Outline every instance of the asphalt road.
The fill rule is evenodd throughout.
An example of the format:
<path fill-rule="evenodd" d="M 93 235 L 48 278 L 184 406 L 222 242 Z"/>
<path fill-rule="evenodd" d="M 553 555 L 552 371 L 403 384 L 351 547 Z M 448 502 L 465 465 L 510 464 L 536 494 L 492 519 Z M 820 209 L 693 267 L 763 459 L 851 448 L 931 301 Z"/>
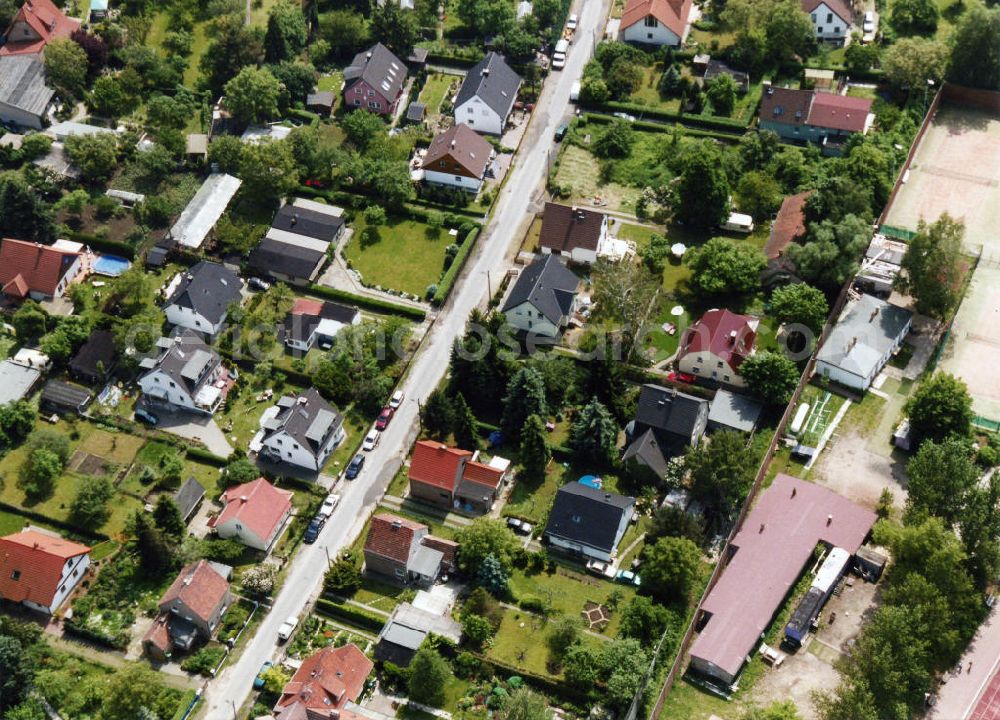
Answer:
<path fill-rule="evenodd" d="M 519 239 L 518 232 L 535 195 L 541 189 L 547 173 L 550 152 L 554 150 L 553 134 L 558 125 L 573 112 L 569 100 L 572 83 L 582 77 L 582 69 L 591 56 L 596 38 L 601 36 L 608 0 L 583 0 L 579 13 L 579 26 L 564 69 L 550 74 L 537 103 L 531 123 L 497 204 L 497 210 L 486 228 L 449 301 L 443 306 L 401 386 L 407 396 L 374 452 L 369 453 L 364 470 L 356 481 L 345 481 L 340 485 L 341 502 L 314 545 L 303 545 L 292 562 L 279 595 L 238 661 L 228 667 L 207 687 L 205 720 L 232 720 L 252 689 L 252 682 L 264 661 L 272 658 L 277 650 L 277 629 L 287 617 L 298 616 L 319 591 L 328 559 L 352 543 L 400 466 L 418 431 L 418 400 L 422 403 L 446 373 L 453 340 L 463 333 L 468 315 L 487 298 L 487 272 L 495 284 L 510 267 L 509 251 Z"/>

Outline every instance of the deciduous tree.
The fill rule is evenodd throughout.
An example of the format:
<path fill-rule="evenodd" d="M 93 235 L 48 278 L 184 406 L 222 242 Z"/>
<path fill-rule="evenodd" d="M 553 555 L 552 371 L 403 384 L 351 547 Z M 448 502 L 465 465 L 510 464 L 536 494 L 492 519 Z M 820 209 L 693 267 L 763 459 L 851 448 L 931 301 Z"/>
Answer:
<path fill-rule="evenodd" d="M 701 554 L 700 549 L 687 538 L 665 537 L 643 550 L 644 565 L 642 574 L 643 586 L 662 602 L 683 604 L 687 602 L 698 576 Z"/>
<path fill-rule="evenodd" d="M 965 11 L 961 16 L 950 37 L 951 53 L 948 76 L 951 81 L 960 85 L 990 89 L 996 89 L 1000 84 L 1000 44 L 995 41 L 1000 35 L 1000 7 L 995 6 L 987 9 L 980 0 L 970 0 Z"/>
<path fill-rule="evenodd" d="M 771 314 L 782 324 L 798 324 L 803 325 L 816 333 L 820 332 L 829 314 L 829 306 L 825 296 L 820 290 L 804 283 L 796 283 L 774 289 L 771 299 Z"/>
<path fill-rule="evenodd" d="M 692 284 L 704 295 L 744 294 L 756 291 L 760 286 L 760 274 L 766 265 L 766 260 L 757 248 L 722 238 L 713 238 L 703 245 L 688 252 L 685 257 L 685 261 L 692 269 Z"/>
<path fill-rule="evenodd" d="M 702 144 L 701 149 L 689 152 L 682 162 L 677 190 L 678 201 L 676 213 L 677 217 L 687 225 L 704 230 L 720 224 L 728 218 L 730 189 L 718 151 L 707 144 Z"/>
<path fill-rule="evenodd" d="M 860 217 L 848 214 L 839 221 L 827 220 L 811 224 L 804 243 L 791 245 L 787 252 L 789 258 L 795 263 L 800 277 L 819 286 L 832 288 L 839 287 L 857 271 L 857 259 L 870 241 L 871 230 L 867 222 Z"/>
<path fill-rule="evenodd" d="M 44 62 L 47 82 L 58 91 L 65 94 L 70 98 L 77 98 L 82 96 L 85 87 L 88 69 L 88 59 L 86 53 L 80 45 L 67 38 L 57 38 L 45 45 Z"/>
<path fill-rule="evenodd" d="M 963 266 L 962 249 L 962 240 L 964 236 L 964 224 L 944 213 L 931 225 L 922 220 L 918 223 L 918 232 L 909 242 L 902 263 L 903 273 L 898 276 L 897 284 L 900 289 L 915 296 L 917 311 L 943 320 L 958 303 L 961 296 L 961 282 Z"/>
<path fill-rule="evenodd" d="M 635 139 L 635 135 L 630 123 L 626 120 L 618 118 L 610 123 L 599 133 L 592 146 L 594 152 L 598 157 L 609 158 L 621 158 L 628 157 Z"/>
<path fill-rule="evenodd" d="M 497 559 L 505 571 L 510 572 L 513 554 L 518 546 L 517 539 L 501 520 L 489 518 L 477 518 L 471 523 L 458 531 L 456 539 L 459 544 L 458 563 L 460 570 L 472 575 L 487 557 L 491 556 Z"/>
<path fill-rule="evenodd" d="M 264 39 L 265 59 L 272 64 L 293 59 L 301 53 L 305 46 L 308 34 L 305 17 L 299 4 L 293 3 L 288 0 L 281 0 L 273 5 L 268 15 L 267 27 Z"/>
<path fill-rule="evenodd" d="M 114 488 L 109 480 L 103 476 L 85 478 L 80 484 L 75 497 L 70 507 L 70 517 L 76 525 L 88 530 L 97 530 L 106 522 L 110 514 L 109 502 L 114 496 Z"/>
<path fill-rule="evenodd" d="M 269 70 L 252 67 L 245 67 L 225 85 L 226 106 L 234 118 L 243 123 L 262 123 L 275 117 L 278 113 L 278 102 L 281 91 L 280 84 Z"/>
<path fill-rule="evenodd" d="M 965 383 L 954 375 L 938 372 L 921 382 L 906 404 L 906 411 L 909 417 L 911 428 L 918 443 L 926 439 L 940 441 L 952 436 L 966 437 L 970 430 L 972 418 L 972 401 Z"/>
<path fill-rule="evenodd" d="M 116 136 L 110 133 L 87 135 L 73 135 L 67 138 L 64 143 L 67 157 L 80 172 L 83 179 L 92 182 L 104 181 L 109 178 L 118 166 L 118 142 Z"/>
<path fill-rule="evenodd" d="M 898 35 L 926 34 L 932 34 L 936 31 L 939 18 L 939 11 L 937 3 L 932 0 L 894 0 L 889 15 L 889 22 Z"/>
<path fill-rule="evenodd" d="M 928 87 L 928 81 L 940 83 L 948 66 L 949 49 L 944 43 L 930 38 L 913 37 L 899 39 L 884 52 L 881 63 L 885 78 L 893 86 L 900 89 L 909 89 L 922 91 Z"/>
<path fill-rule="evenodd" d="M 451 671 L 447 663 L 435 650 L 425 646 L 418 650 L 410 665 L 409 696 L 413 701 L 434 706 L 440 706 L 443 702 L 445 694 L 445 685 L 451 677 Z"/>
<path fill-rule="evenodd" d="M 776 405 L 783 405 L 788 403 L 798 383 L 800 374 L 799 369 L 793 361 L 781 353 L 769 351 L 760 351 L 747 358 L 740 366 L 740 372 L 751 391 L 766 403 Z"/>
<path fill-rule="evenodd" d="M 738 87 L 732 76 L 726 73 L 722 73 L 709 80 L 706 85 L 706 95 L 711 102 L 715 115 L 727 117 L 731 115 L 736 103 Z"/>
<path fill-rule="evenodd" d="M 745 437 L 738 432 L 722 431 L 713 435 L 710 442 L 692 449 L 686 456 L 685 465 L 690 475 L 692 496 L 700 500 L 706 507 L 707 513 L 716 525 L 721 525 L 742 503 L 752 483 L 756 470 L 756 459 L 746 447 Z"/>

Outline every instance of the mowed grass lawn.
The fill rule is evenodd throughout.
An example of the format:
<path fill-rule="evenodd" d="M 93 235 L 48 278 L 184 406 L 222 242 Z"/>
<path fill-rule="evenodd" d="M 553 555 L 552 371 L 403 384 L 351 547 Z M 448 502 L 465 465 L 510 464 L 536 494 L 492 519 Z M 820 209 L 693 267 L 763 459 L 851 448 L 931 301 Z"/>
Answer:
<path fill-rule="evenodd" d="M 545 619 L 517 610 L 506 609 L 499 629 L 493 639 L 493 644 L 486 655 L 536 674 L 548 677 L 558 677 L 548 666 L 549 652 L 547 644 L 544 640 L 548 633 L 548 623 Z M 581 644 L 597 647 L 604 645 L 602 641 L 584 633 L 581 637 Z"/>
<path fill-rule="evenodd" d="M 587 150 L 575 145 L 566 145 L 561 158 L 556 180 L 559 185 L 571 187 L 571 197 L 561 202 L 590 206 L 597 196 L 607 203 L 600 207 L 617 211 L 634 212 L 636 200 L 641 196 L 641 189 L 613 183 L 602 184 L 600 177 L 600 168 L 598 160 Z"/>
<path fill-rule="evenodd" d="M 531 597 L 541 600 L 550 606 L 558 613 L 580 618 L 586 602 L 590 601 L 608 606 L 615 605 L 615 600 L 608 601 L 613 594 L 617 600 L 617 610 L 611 610 L 611 621 L 603 633 L 609 637 L 614 637 L 620 618 L 620 612 L 636 594 L 632 587 L 613 583 L 607 580 L 572 570 L 560 564 L 553 573 L 543 572 L 530 574 L 516 568 L 510 579 L 511 592 L 520 600 Z M 624 549 L 627 542 L 623 542 L 619 548 Z"/>
<path fill-rule="evenodd" d="M 428 75 L 425 83 L 418 97 L 418 101 L 426 105 L 428 115 L 438 114 L 452 84 L 461 81 L 457 76 L 443 73 L 433 73 Z"/>
<path fill-rule="evenodd" d="M 393 289 L 423 297 L 429 285 L 436 284 L 443 274 L 445 250 L 449 244 L 458 242 L 458 238 L 452 236 L 443 228 L 436 234 L 430 234 L 428 225 L 412 220 L 390 219 L 386 225 L 379 227 L 381 240 L 362 249 L 360 238 L 365 227 L 364 218 L 359 218 L 355 225 L 355 233 L 345 251 L 346 257 L 361 275 L 365 283 Z"/>

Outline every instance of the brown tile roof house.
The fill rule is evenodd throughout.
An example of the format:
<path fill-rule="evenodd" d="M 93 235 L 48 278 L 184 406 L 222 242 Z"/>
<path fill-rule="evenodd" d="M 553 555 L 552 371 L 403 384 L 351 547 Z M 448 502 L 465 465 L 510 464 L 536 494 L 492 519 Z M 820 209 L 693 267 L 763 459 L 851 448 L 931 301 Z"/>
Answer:
<path fill-rule="evenodd" d="M 802 574 L 818 543 L 842 548 L 853 555 L 860 548 L 876 519 L 874 513 L 824 487 L 780 473 L 762 494 L 731 543 L 729 564 L 703 603 L 698 621 L 702 628 L 691 647 L 691 668 L 727 684 L 733 683 L 781 604 Z"/>
<path fill-rule="evenodd" d="M 31 296 L 36 299 L 60 297 L 68 286 L 81 272 L 82 253 L 71 244 L 62 243 L 50 246 L 28 241 L 6 238 L 0 245 L 0 287 L 6 296 L 21 299 Z"/>
<path fill-rule="evenodd" d="M 789 245 L 796 241 L 804 235 L 806 230 L 804 211 L 806 202 L 813 191 L 806 191 L 785 197 L 775 219 L 772 224 L 769 238 L 765 247 L 765 254 L 769 260 L 774 260 L 781 256 Z"/>
<path fill-rule="evenodd" d="M 464 450 L 449 447 L 439 442 L 424 440 L 415 444 L 408 475 L 410 483 L 410 493 L 412 497 L 450 510 L 459 509 L 474 513 L 483 513 L 489 511 L 495 501 L 504 478 L 504 471 L 477 461 L 478 455 Z"/>
<path fill-rule="evenodd" d="M 844 139 L 854 133 L 867 133 L 874 121 L 871 99 L 850 97 L 824 92 L 777 87 L 767 87 L 763 93 L 759 118 L 759 128 L 777 133 L 780 137 L 790 140 L 819 142 L 827 150 L 837 154 Z"/>
<path fill-rule="evenodd" d="M 539 243 L 543 253 L 561 255 L 565 256 L 576 262 L 595 262 L 601 244 L 607 233 L 607 216 L 599 212 L 547 202 L 544 209 L 543 219 L 539 237 Z"/>
<path fill-rule="evenodd" d="M 26 0 L 13 19 L 4 36 L 5 43 L 0 46 L 0 56 L 32 54 L 42 53 L 49 42 L 59 38 L 67 38 L 82 25 L 80 20 L 68 17 L 61 12 L 51 0 Z"/>
<path fill-rule="evenodd" d="M 430 144 L 421 166 L 424 170 L 456 175 L 461 175 L 476 179 L 482 179 L 493 153 L 491 144 L 464 123 L 455 125 L 444 132 L 437 135 Z"/>
<path fill-rule="evenodd" d="M 373 517 L 364 546 L 365 570 L 406 583 L 414 582 L 425 585 L 433 583 L 441 572 L 454 572 L 457 546 L 454 542 L 430 535 L 428 526 L 388 513 L 381 513 Z"/>
<path fill-rule="evenodd" d="M 273 710 L 275 720 L 344 720 L 355 715 L 344 711 L 344 706 L 357 700 L 374 665 L 354 643 L 337 648 L 327 647 L 305 659 L 285 687 Z"/>
<path fill-rule="evenodd" d="M 810 106 L 812 101 L 813 91 L 808 91 L 778 87 L 767 87 L 763 93 L 759 115 L 762 120 L 766 119 L 778 123 L 803 126 L 807 124 Z"/>
<path fill-rule="evenodd" d="M 232 602 L 228 581 L 220 571 L 220 567 L 205 560 L 200 560 L 183 568 L 159 602 L 160 615 L 142 642 L 146 650 L 151 656 L 161 659 L 169 657 L 173 649 L 188 650 L 198 640 L 210 639 L 225 611 Z"/>
<path fill-rule="evenodd" d="M 658 22 L 666 27 L 678 37 L 683 38 L 687 21 L 692 5 L 692 0 L 627 0 L 621 19 L 620 27 L 623 31 L 644 20 L 648 16 L 654 17 Z"/>
<path fill-rule="evenodd" d="M 801 7 L 804 12 L 809 14 L 815 11 L 820 5 L 824 5 L 849 25 L 853 22 L 853 14 L 848 4 L 840 0 L 801 0 Z"/>

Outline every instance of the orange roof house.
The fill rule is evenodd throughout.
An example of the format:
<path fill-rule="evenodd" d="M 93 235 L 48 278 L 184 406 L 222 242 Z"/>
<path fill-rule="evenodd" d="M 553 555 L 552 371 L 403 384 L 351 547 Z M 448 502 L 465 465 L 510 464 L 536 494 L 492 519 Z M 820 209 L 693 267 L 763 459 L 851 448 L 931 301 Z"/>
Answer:
<path fill-rule="evenodd" d="M 51 0 L 25 0 L 4 35 L 4 44 L 0 46 L 0 57 L 5 56 L 42 53 L 49 42 L 59 38 L 69 38 L 72 32 L 80 28 L 81 24 L 79 20 L 66 17 Z"/>
<path fill-rule="evenodd" d="M 462 509 L 476 514 L 487 512 L 494 503 L 505 476 L 504 470 L 477 461 L 478 454 L 445 445 L 439 442 L 424 440 L 415 444 L 408 475 L 410 482 L 410 494 L 415 498 L 449 509 Z"/>
<path fill-rule="evenodd" d="M 374 666 L 373 662 L 353 643 L 338 648 L 328 647 L 305 659 L 292 678 L 285 686 L 279 699 L 274 707 L 275 720 L 319 720 L 354 717 L 353 713 L 343 711 L 346 705 L 355 701 L 362 693 L 366 681 Z"/>
<path fill-rule="evenodd" d="M 18 602 L 37 610 L 53 613 L 69 595 L 84 576 L 89 565 L 89 547 L 35 530 L 27 530 L 0 538 L 0 598 L 13 602 Z"/>
<path fill-rule="evenodd" d="M 765 254 L 769 260 L 774 260 L 780 257 L 789 246 L 805 235 L 805 204 L 813 191 L 809 190 L 785 197 L 775 219 L 772 224 L 769 238 L 765 247 Z"/>
<path fill-rule="evenodd" d="M 364 547 L 366 572 L 379 574 L 399 582 L 415 582 L 428 585 L 434 582 L 440 573 L 454 571 L 457 543 L 430 535 L 428 526 L 388 513 L 378 513 L 372 519 Z"/>
<path fill-rule="evenodd" d="M 0 290 L 9 297 L 19 299 L 31 298 L 38 299 L 61 297 L 71 282 L 82 274 L 82 247 L 75 243 L 61 241 L 51 246 L 38 243 L 6 238 L 0 244 Z"/>
<path fill-rule="evenodd" d="M 229 489 L 223 493 L 220 499 L 224 506 L 222 512 L 209 523 L 221 537 L 236 539 L 250 547 L 264 551 L 268 551 L 278 536 L 291 512 L 292 492 L 276 488 L 263 477 Z"/>
<path fill-rule="evenodd" d="M 160 614 L 146 635 L 143 642 L 146 652 L 158 659 L 167 659 L 173 649 L 188 650 L 198 640 L 210 639 L 232 599 L 227 578 L 230 572 L 230 568 L 204 560 L 200 560 L 184 567 L 161 598 L 159 604 Z"/>
<path fill-rule="evenodd" d="M 620 27 L 624 41 L 650 45 L 668 45 L 676 47 L 682 43 L 686 34 L 688 18 L 692 7 L 692 0 L 627 0 L 621 20 Z"/>

